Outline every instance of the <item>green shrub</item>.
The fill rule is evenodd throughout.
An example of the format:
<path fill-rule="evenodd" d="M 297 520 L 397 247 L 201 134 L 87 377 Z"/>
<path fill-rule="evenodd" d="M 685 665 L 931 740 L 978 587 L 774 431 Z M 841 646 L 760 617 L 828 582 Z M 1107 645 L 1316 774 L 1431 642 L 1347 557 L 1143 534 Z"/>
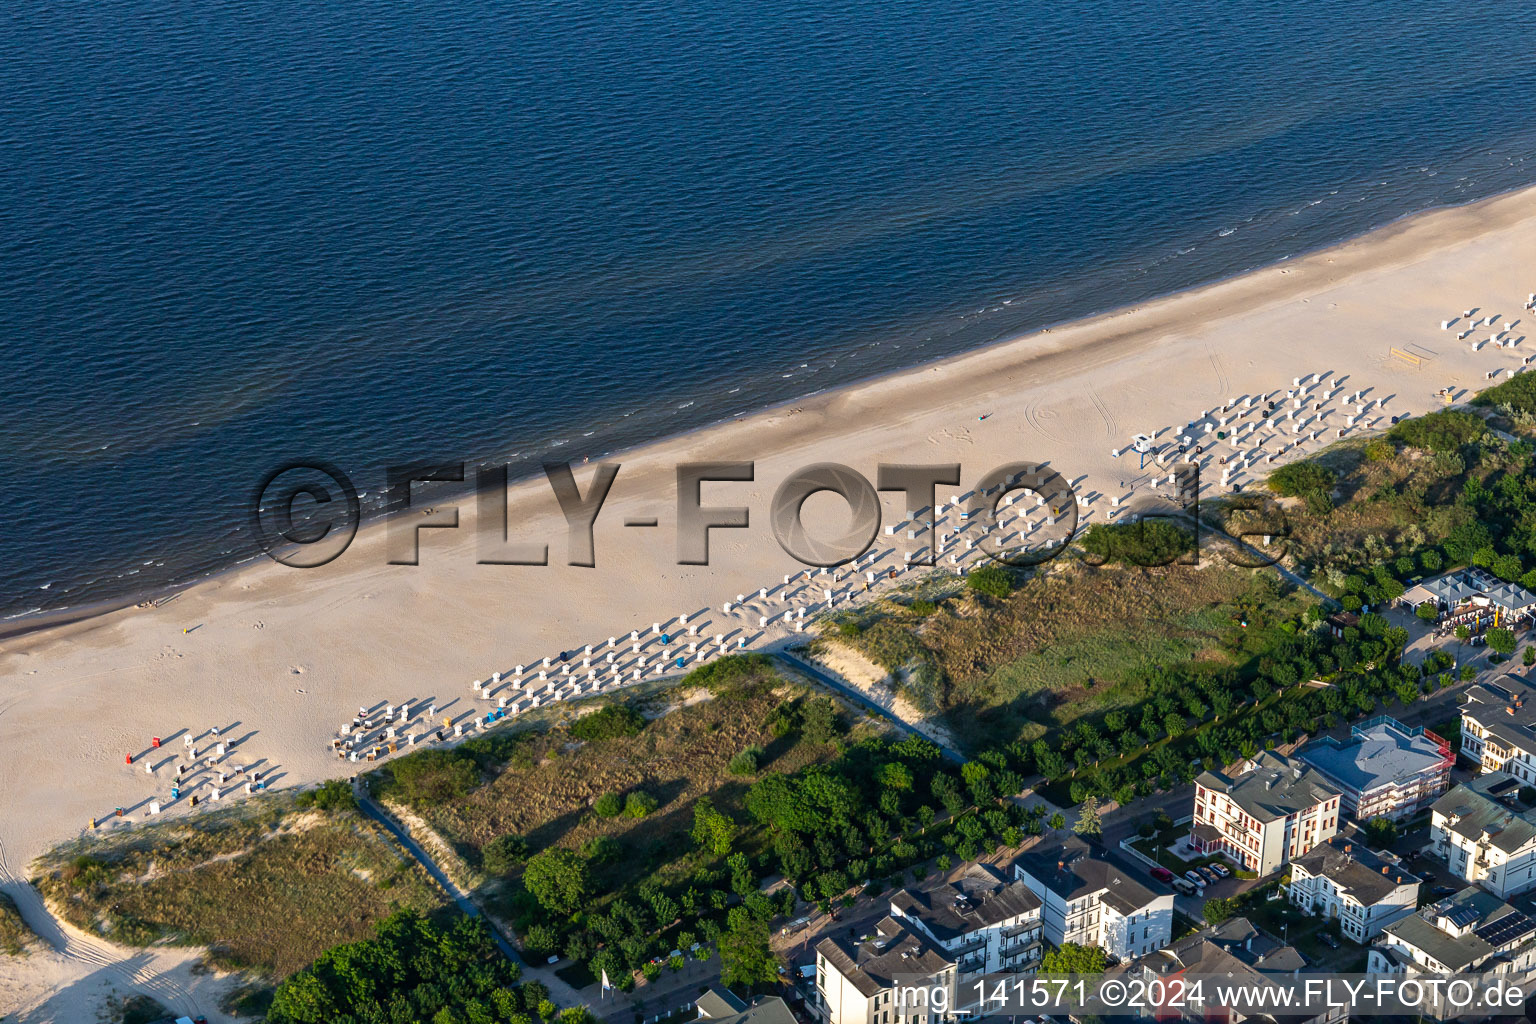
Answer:
<path fill-rule="evenodd" d="M 914 599 L 908 606 L 909 610 L 914 614 L 924 617 L 930 616 L 936 612 L 938 608 L 937 604 L 931 601 L 923 599 Z"/>
<path fill-rule="evenodd" d="M 757 772 L 764 754 L 763 748 L 755 744 L 742 750 L 732 757 L 728 765 L 728 770 L 734 775 L 751 775 Z"/>
<path fill-rule="evenodd" d="M 1169 565 L 1194 550 L 1194 533 L 1165 520 L 1149 519 L 1137 523 L 1115 524 L 1092 524 L 1082 538 L 1082 546 L 1100 565 L 1118 561 L 1126 564 L 1147 567 Z"/>
<path fill-rule="evenodd" d="M 1006 569 L 996 565 L 984 565 L 971 570 L 967 575 L 966 584 L 970 589 L 999 598 L 1008 596 L 1014 588 L 1012 576 Z"/>
<path fill-rule="evenodd" d="M 399 794 L 406 802 L 417 805 L 436 804 L 466 795 L 480 784 L 479 768 L 473 757 L 460 751 L 448 750 L 427 750 L 397 760 L 390 767 L 390 774 Z"/>
<path fill-rule="evenodd" d="M 503 875 L 511 873 L 515 868 L 526 860 L 528 855 L 528 844 L 521 836 L 506 834 L 495 838 L 485 845 L 482 851 L 482 861 L 484 869 L 490 874 Z"/>
<path fill-rule="evenodd" d="M 629 818 L 643 818 L 653 812 L 659 805 L 658 800 L 650 794 L 640 790 L 631 792 L 626 799 L 623 813 Z"/>
<path fill-rule="evenodd" d="M 313 789 L 301 792 L 295 799 L 295 806 L 303 808 L 312 807 L 327 811 L 356 809 L 356 802 L 350 783 L 343 780 L 330 780 Z"/>
<path fill-rule="evenodd" d="M 1269 489 L 1279 495 L 1289 497 L 1305 497 L 1315 492 L 1326 493 L 1332 489 L 1336 477 L 1332 470 L 1311 461 L 1300 461 L 1287 464 L 1270 473 L 1266 482 Z"/>
<path fill-rule="evenodd" d="M 574 738 L 590 741 L 602 740 L 637 735 L 644 727 L 647 721 L 639 712 L 625 705 L 609 705 L 596 712 L 583 716 L 571 725 L 570 733 Z"/>
<path fill-rule="evenodd" d="M 776 677 L 771 660 L 767 655 L 759 653 L 733 654 L 701 665 L 691 671 L 683 680 L 685 685 L 704 686 L 717 695 L 738 687 L 767 683 L 771 684 Z"/>
<path fill-rule="evenodd" d="M 1388 438 L 1408 446 L 1438 452 L 1456 452 L 1463 446 L 1479 439 L 1488 430 L 1485 422 L 1478 415 L 1460 410 L 1444 410 L 1419 417 L 1403 420 L 1390 429 Z"/>
<path fill-rule="evenodd" d="M 593 806 L 594 811 L 602 817 L 609 818 L 616 817 L 623 812 L 623 801 L 617 793 L 605 792 L 597 798 Z"/>

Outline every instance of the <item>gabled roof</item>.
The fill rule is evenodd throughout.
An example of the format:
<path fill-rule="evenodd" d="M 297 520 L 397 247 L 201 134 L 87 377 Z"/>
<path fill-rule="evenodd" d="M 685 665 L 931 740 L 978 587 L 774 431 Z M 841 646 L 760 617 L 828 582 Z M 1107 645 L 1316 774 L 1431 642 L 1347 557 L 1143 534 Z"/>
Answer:
<path fill-rule="evenodd" d="M 1493 895 L 1475 886 L 1470 886 L 1438 903 L 1427 905 L 1418 911 L 1386 926 L 1382 931 L 1409 946 L 1418 948 L 1454 973 L 1480 964 L 1499 949 L 1484 936 L 1496 933 L 1497 929 L 1490 931 L 1489 926 L 1496 925 L 1514 915 L 1524 918 L 1519 912 Z M 1438 927 L 1435 921 L 1448 921 L 1467 931 L 1457 936 Z M 1529 926 L 1523 934 L 1501 939 L 1500 946 L 1536 932 L 1536 925 L 1526 921 Z"/>
<path fill-rule="evenodd" d="M 894 986 L 897 982 L 912 983 L 916 978 L 934 975 L 955 964 L 929 941 L 887 916 L 876 925 L 874 934 L 865 939 L 833 936 L 823 939 L 816 947 L 818 953 L 865 997 L 871 997 Z"/>
<path fill-rule="evenodd" d="M 1480 599 L 1509 611 L 1522 611 L 1536 605 L 1536 594 L 1517 584 L 1500 580 L 1484 569 L 1474 567 L 1454 571 L 1435 578 L 1422 581 L 1403 596 L 1412 603 L 1422 603 L 1426 595 L 1453 607 Z"/>
<path fill-rule="evenodd" d="M 974 865 L 962 877 L 953 882 L 944 882 L 925 890 L 903 890 L 892 896 L 891 906 L 903 915 L 919 922 L 937 940 L 946 941 L 1037 910 L 1041 907 L 1041 900 L 1021 881 L 1010 882 L 988 865 Z"/>
<path fill-rule="evenodd" d="M 1506 853 L 1512 853 L 1536 841 L 1536 812 L 1524 810 L 1507 802 L 1514 798 L 1520 787 L 1518 780 L 1503 772 L 1489 772 L 1451 789 L 1432 805 L 1432 810 L 1443 818 L 1443 827 L 1473 842 L 1487 841 L 1490 845 Z"/>
<path fill-rule="evenodd" d="M 1203 772 L 1197 780 L 1198 784 L 1210 790 L 1225 793 L 1248 815 L 1261 822 L 1270 822 L 1313 807 L 1322 802 L 1339 796 L 1339 792 L 1314 768 L 1302 761 L 1291 759 L 1267 750 L 1249 763 L 1249 769 L 1233 776 L 1211 771 Z"/>
<path fill-rule="evenodd" d="M 1023 853 L 1015 863 L 1064 900 L 1071 900 L 1098 893 L 1100 899 L 1125 916 L 1138 911 L 1158 898 L 1154 893 L 1107 861 L 1094 857 L 1090 846 L 1080 838 L 1073 837 L 1059 843 L 1042 843 Z"/>
<path fill-rule="evenodd" d="M 713 986 L 695 1002 L 701 1019 L 708 1019 L 711 1024 L 797 1024 L 794 1015 L 780 996 L 757 996 L 749 1002 L 741 999 L 721 986 Z"/>
<path fill-rule="evenodd" d="M 1257 930 L 1246 917 L 1234 917 L 1188 936 L 1137 961 L 1156 974 L 1166 974 L 1178 972 L 1256 977 L 1264 973 L 1290 973 L 1306 966 L 1305 958 L 1291 946 L 1280 944 Z"/>
<path fill-rule="evenodd" d="M 1371 906 L 1393 893 L 1402 885 L 1419 883 L 1419 879 L 1396 864 L 1371 851 L 1358 843 L 1341 836 L 1336 836 L 1305 853 L 1292 859 L 1293 865 L 1300 865 L 1309 875 L 1328 878 L 1336 887 L 1350 895 L 1364 906 Z"/>
<path fill-rule="evenodd" d="M 1462 697 L 1462 713 L 1476 721 L 1503 744 L 1536 752 L 1536 693 L 1527 682 L 1506 674 L 1498 684 L 1486 683 L 1468 687 Z"/>

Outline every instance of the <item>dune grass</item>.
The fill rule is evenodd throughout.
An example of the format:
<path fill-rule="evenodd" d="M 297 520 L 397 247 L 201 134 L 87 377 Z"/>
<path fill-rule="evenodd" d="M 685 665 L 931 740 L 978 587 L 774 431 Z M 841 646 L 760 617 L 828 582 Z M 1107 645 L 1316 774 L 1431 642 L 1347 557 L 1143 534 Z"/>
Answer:
<path fill-rule="evenodd" d="M 1217 665 L 1241 664 L 1258 636 L 1235 623 L 1238 609 L 1289 606 L 1273 574 L 1227 567 L 1207 559 L 1203 566 L 1147 568 L 1116 566 L 1099 569 L 1067 564 L 1025 580 L 1002 599 L 959 590 L 936 602 L 888 600 L 862 614 L 858 629 L 841 630 L 838 636 L 887 669 L 906 668 L 905 678 L 915 677 L 914 666 L 923 666 L 940 684 L 928 696 L 969 750 L 982 750 L 1018 740 L 1028 741 L 1074 723 L 1080 716 L 1138 705 L 1148 668 L 1195 661 Z"/>
<path fill-rule="evenodd" d="M 314 809 L 297 806 L 295 796 L 277 794 L 185 820 L 168 821 L 80 841 L 52 852 L 38 862 L 36 884 L 57 914 L 81 929 L 133 947 L 162 942 L 180 945 L 207 945 L 219 966 L 251 969 L 278 979 L 305 965 L 327 948 L 367 936 L 376 922 L 401 907 L 430 912 L 442 906 L 443 896 L 414 862 L 406 861 L 378 827 L 351 808 Z"/>
<path fill-rule="evenodd" d="M 16 904 L 8 895 L 0 892 L 0 955 L 15 957 L 27 956 L 36 936 L 22 919 Z"/>

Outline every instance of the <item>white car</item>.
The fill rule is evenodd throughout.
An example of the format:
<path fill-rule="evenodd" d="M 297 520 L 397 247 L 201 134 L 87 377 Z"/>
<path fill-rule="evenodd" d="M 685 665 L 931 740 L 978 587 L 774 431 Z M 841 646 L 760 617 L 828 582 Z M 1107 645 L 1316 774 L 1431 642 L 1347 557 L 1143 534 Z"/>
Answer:
<path fill-rule="evenodd" d="M 1194 869 L 1190 869 L 1184 872 L 1184 877 L 1192 883 L 1199 889 L 1203 890 L 1206 883 L 1204 878 Z"/>

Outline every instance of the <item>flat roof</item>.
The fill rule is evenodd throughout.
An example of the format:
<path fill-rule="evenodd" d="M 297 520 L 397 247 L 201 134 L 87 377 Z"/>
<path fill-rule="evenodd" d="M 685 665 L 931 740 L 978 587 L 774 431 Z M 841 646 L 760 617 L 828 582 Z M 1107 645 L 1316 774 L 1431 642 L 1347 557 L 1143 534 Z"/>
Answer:
<path fill-rule="evenodd" d="M 1326 737 L 1300 750 L 1297 756 L 1320 771 L 1334 784 L 1358 793 L 1364 793 L 1385 785 L 1403 782 L 1448 765 L 1454 758 L 1448 747 L 1429 737 L 1421 727 L 1411 729 L 1392 719 L 1378 719 L 1354 729 L 1348 742 Z"/>

